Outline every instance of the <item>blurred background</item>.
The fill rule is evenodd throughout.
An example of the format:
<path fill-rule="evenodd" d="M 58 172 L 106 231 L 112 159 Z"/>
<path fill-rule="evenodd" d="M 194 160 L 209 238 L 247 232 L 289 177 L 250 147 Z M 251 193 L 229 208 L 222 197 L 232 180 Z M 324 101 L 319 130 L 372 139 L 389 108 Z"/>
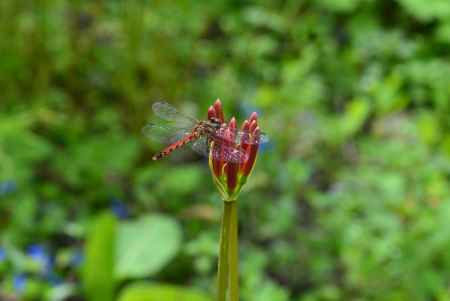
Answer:
<path fill-rule="evenodd" d="M 241 121 L 253 111 L 259 112 L 261 127 L 272 139 L 261 149 L 256 167 L 240 197 L 241 301 L 425 300 L 450 300 L 450 8 L 449 0 L 394 0 L 174 1 L 1 0 L 0 11 L 0 300 L 93 301 L 208 301 L 213 296 L 222 205 L 205 160 L 188 150 L 154 163 L 150 157 L 162 147 L 144 138 L 140 129 L 152 119 L 151 103 L 164 98 L 185 113 L 202 118 L 215 99 L 221 97 L 227 117 L 235 116 Z"/>

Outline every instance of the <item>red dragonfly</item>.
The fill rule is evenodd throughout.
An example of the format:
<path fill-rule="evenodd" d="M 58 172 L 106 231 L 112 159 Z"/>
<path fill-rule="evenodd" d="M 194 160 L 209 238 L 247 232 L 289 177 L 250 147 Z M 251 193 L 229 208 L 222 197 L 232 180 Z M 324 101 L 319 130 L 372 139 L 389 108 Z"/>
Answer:
<path fill-rule="evenodd" d="M 248 144 L 265 142 L 267 138 L 263 133 L 258 139 L 250 141 L 247 133 L 237 130 L 233 134 L 234 138 L 233 141 L 225 135 L 227 124 L 222 122 L 216 118 L 210 118 L 206 120 L 198 120 L 179 112 L 176 108 L 165 102 L 157 102 L 152 105 L 153 112 L 164 121 L 157 124 L 153 123 L 147 124 L 143 129 L 144 135 L 153 140 L 164 143 L 170 143 L 167 147 L 152 157 L 153 160 L 159 160 L 168 156 L 175 150 L 189 143 L 190 143 L 193 150 L 202 155 L 208 157 L 210 154 L 210 146 L 212 142 L 221 147 L 215 147 L 211 155 L 216 159 L 236 163 L 240 163 L 246 160 L 248 155 L 239 145 L 240 141 Z"/>

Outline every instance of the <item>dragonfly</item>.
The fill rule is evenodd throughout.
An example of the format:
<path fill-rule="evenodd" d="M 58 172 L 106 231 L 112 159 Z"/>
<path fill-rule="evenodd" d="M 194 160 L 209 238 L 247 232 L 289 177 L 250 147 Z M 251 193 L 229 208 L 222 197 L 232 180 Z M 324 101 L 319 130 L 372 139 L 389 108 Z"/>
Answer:
<path fill-rule="evenodd" d="M 162 101 L 153 103 L 152 109 L 156 116 L 160 118 L 163 122 L 155 123 L 150 123 L 145 126 L 142 131 L 146 137 L 152 140 L 163 143 L 170 144 L 151 158 L 154 160 L 159 160 L 168 156 L 174 151 L 190 143 L 191 148 L 198 153 L 207 157 L 211 155 L 215 159 L 235 163 L 241 163 L 248 159 L 248 155 L 240 145 L 240 141 L 246 144 L 257 144 L 267 141 L 266 135 L 262 134 L 257 138 L 249 139 L 249 134 L 243 131 L 235 130 L 232 139 L 226 133 L 227 124 L 222 122 L 217 118 L 211 117 L 206 120 L 199 120 L 180 112 L 174 107 L 166 102 Z M 211 150 L 212 142 L 216 147 Z"/>

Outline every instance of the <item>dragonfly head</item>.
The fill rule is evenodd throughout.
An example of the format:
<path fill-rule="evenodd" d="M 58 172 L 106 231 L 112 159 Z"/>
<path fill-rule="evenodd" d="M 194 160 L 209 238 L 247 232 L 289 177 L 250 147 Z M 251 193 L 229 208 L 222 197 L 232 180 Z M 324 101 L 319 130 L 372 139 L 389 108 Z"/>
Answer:
<path fill-rule="evenodd" d="M 219 118 L 214 117 L 210 117 L 209 120 L 209 121 L 214 128 L 216 129 L 220 129 L 222 127 L 222 123 Z"/>

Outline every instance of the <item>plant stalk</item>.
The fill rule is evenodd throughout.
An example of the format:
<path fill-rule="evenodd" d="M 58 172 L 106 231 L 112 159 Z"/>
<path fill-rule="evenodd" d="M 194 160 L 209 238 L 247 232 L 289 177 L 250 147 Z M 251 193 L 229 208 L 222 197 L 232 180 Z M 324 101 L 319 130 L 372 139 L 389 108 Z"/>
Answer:
<path fill-rule="evenodd" d="M 237 203 L 236 201 L 224 201 L 224 209 L 222 218 L 220 243 L 218 267 L 218 288 L 217 301 L 239 301 L 239 269 L 238 265 L 239 261 L 238 252 L 238 226 Z"/>
<path fill-rule="evenodd" d="M 231 202 L 225 202 L 225 206 L 229 206 L 230 216 L 229 244 L 229 266 L 230 280 L 229 287 L 230 297 L 230 301 L 239 301 L 239 260 L 238 237 L 238 225 L 237 202 L 235 201 Z"/>

